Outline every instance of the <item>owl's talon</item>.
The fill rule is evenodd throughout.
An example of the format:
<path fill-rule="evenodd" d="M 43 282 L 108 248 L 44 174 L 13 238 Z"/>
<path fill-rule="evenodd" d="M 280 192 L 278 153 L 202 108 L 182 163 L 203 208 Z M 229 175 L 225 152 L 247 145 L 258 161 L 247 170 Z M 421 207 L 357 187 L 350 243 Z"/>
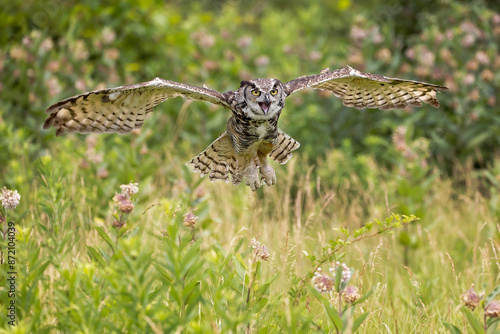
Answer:
<path fill-rule="evenodd" d="M 245 183 L 250 187 L 252 191 L 256 191 L 261 185 L 261 183 L 259 179 L 248 179 L 248 177 Z"/>
<path fill-rule="evenodd" d="M 245 184 L 249 186 L 253 190 L 251 191 L 256 191 L 261 185 L 257 169 L 254 167 L 252 168 L 248 168 L 246 171 L 246 175 Z"/>
<path fill-rule="evenodd" d="M 277 180 L 276 175 L 274 170 L 271 166 L 267 165 L 260 168 L 260 172 L 262 176 L 262 178 L 268 186 L 270 186 L 276 184 Z"/>

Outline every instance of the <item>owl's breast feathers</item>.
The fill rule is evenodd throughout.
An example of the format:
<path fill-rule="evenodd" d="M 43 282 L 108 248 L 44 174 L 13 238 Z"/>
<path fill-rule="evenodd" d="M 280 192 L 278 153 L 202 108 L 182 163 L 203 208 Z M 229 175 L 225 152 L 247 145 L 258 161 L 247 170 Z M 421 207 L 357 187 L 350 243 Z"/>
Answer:
<path fill-rule="evenodd" d="M 241 115 L 234 114 L 228 121 L 226 130 L 229 135 L 232 145 L 237 155 L 252 155 L 257 151 L 264 156 L 268 154 L 272 151 L 274 142 L 278 136 L 278 130 L 277 125 L 279 114 L 267 120 L 254 119 Z"/>

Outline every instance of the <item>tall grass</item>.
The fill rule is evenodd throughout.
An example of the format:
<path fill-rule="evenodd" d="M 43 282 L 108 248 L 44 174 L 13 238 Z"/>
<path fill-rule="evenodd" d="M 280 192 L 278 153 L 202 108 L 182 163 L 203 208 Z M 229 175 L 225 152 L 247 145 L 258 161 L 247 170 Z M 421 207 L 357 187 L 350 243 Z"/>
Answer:
<path fill-rule="evenodd" d="M 120 186 L 115 178 L 98 179 L 94 166 L 75 173 L 74 168 L 86 154 L 72 150 L 63 142 L 58 150 L 59 162 L 47 156 L 37 162 L 36 179 L 21 204 L 30 212 L 20 225 L 18 241 L 20 268 L 18 311 L 20 332 L 243 332 L 327 332 L 335 330 L 322 305 L 330 296 L 315 297 L 310 279 L 318 263 L 339 237 L 344 238 L 341 227 L 353 232 L 373 220 L 381 220 L 400 209 L 396 203 L 399 196 L 393 192 L 399 181 L 393 179 L 371 178 L 363 183 L 354 171 L 340 182 L 333 171 L 327 179 L 323 169 L 345 165 L 345 154 L 338 150 L 314 166 L 306 167 L 306 157 L 297 155 L 285 166 L 276 166 L 279 183 L 253 193 L 246 187 L 210 182 L 190 173 L 179 158 L 173 158 L 150 177 L 138 180 L 140 189 L 134 211 L 125 217 L 125 224 L 120 230 L 113 226 L 115 208 L 112 199 Z M 458 191 L 453 180 L 434 177 L 428 195 L 433 201 L 421 209 L 425 218 L 384 234 L 377 235 L 346 246 L 326 260 L 323 269 L 335 258 L 356 269 L 351 283 L 358 286 L 362 294 L 374 289 L 374 294 L 355 308 L 354 316 L 370 312 L 358 332 L 444 332 L 444 322 L 453 323 L 467 333 L 468 327 L 460 310 L 462 293 L 474 283 L 479 290 L 489 291 L 499 282 L 499 228 L 493 194 L 484 195 L 471 173 L 462 176 L 464 182 Z M 254 237 L 267 247 L 269 261 L 255 257 L 249 245 Z M 185 227 L 182 216 L 190 211 L 198 217 L 194 227 Z M 161 155 L 146 158 L 145 168 L 164 159 Z M 364 164 L 374 167 L 372 177 L 384 174 L 368 158 Z M 4 321 L 0 331 L 7 333 L 12 329 Z"/>

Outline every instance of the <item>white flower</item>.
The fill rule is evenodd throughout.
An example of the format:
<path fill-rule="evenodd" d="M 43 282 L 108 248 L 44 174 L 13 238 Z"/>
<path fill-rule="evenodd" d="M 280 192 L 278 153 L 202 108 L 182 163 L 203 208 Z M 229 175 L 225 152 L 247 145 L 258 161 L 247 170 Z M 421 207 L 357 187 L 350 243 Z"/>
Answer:
<path fill-rule="evenodd" d="M 15 209 L 19 203 L 21 197 L 17 190 L 10 190 L 5 187 L 1 190 L 0 199 L 2 206 L 6 209 Z"/>
<path fill-rule="evenodd" d="M 138 183 L 134 183 L 132 182 L 130 183 L 125 185 L 121 185 L 120 187 L 122 191 L 122 194 L 129 196 L 129 197 L 137 193 L 138 193 L 139 189 L 138 187 Z"/>
<path fill-rule="evenodd" d="M 342 283 L 346 283 L 350 281 L 351 277 L 351 270 L 347 266 L 345 263 L 340 263 L 338 260 L 334 265 L 333 267 L 330 267 L 330 272 L 335 279 L 335 277 L 336 273 L 339 266 L 342 266 L 343 270 L 342 271 L 342 276 L 341 281 Z"/>
<path fill-rule="evenodd" d="M 259 242 L 256 238 L 252 238 L 252 239 L 249 246 L 250 247 L 253 249 L 253 253 L 258 257 L 265 261 L 268 261 L 270 255 L 267 251 L 267 247 Z"/>
<path fill-rule="evenodd" d="M 254 250 L 256 250 L 260 248 L 261 247 L 261 243 L 254 238 L 252 238 L 252 239 L 249 246 L 250 247 Z"/>

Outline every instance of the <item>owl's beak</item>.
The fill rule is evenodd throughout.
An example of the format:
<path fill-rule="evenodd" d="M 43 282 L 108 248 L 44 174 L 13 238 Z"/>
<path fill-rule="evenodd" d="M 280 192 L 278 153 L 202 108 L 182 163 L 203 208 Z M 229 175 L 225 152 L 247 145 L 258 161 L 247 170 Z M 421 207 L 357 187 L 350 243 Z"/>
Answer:
<path fill-rule="evenodd" d="M 270 104 L 270 100 L 268 94 L 265 94 L 264 98 L 264 102 L 260 102 L 259 104 L 265 115 L 266 114 L 267 114 Z"/>

